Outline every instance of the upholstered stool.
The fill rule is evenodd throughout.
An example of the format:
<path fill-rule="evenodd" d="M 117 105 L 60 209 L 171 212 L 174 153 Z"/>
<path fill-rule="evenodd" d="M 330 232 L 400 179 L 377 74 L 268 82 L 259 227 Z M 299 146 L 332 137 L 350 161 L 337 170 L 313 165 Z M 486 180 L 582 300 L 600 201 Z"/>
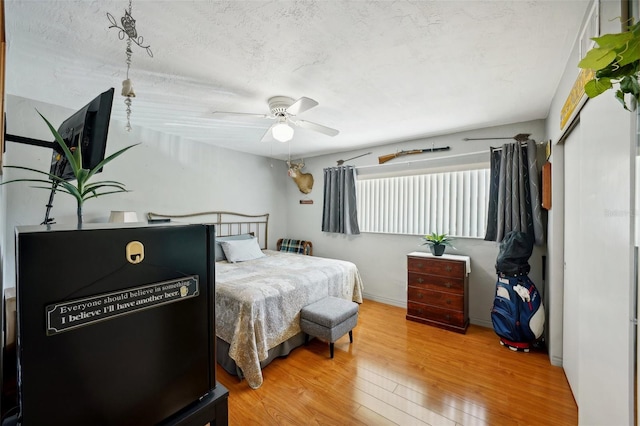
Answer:
<path fill-rule="evenodd" d="M 344 299 L 329 296 L 304 307 L 301 311 L 300 325 L 302 330 L 305 334 L 305 345 L 308 341 L 309 335 L 329 341 L 330 345 L 330 357 L 334 358 L 334 342 L 344 335 L 348 332 L 351 344 L 353 341 L 352 329 L 357 325 L 358 311 L 358 304 Z"/>

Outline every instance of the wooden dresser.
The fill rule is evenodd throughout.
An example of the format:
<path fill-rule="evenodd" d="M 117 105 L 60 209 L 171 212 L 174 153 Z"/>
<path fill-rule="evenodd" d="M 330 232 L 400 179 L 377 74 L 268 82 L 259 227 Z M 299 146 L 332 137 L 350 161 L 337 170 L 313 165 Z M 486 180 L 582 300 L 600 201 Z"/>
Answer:
<path fill-rule="evenodd" d="M 469 323 L 468 294 L 468 275 L 470 271 L 470 259 L 466 256 L 452 255 L 434 256 L 430 253 L 420 252 L 408 253 L 408 268 L 407 319 L 465 334 Z"/>

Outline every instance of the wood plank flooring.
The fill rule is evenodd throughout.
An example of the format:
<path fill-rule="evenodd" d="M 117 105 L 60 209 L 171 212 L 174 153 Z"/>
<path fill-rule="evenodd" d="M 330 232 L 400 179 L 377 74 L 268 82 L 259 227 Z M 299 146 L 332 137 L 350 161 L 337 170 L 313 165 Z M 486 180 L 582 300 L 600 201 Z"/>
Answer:
<path fill-rule="evenodd" d="M 254 391 L 246 383 L 217 367 L 217 380 L 229 389 L 229 425 L 236 425 L 463 425 L 577 425 L 577 409 L 562 368 L 551 365 L 547 354 L 540 351 L 527 353 L 513 352 L 501 346 L 492 329 L 472 325 L 464 335 L 405 320 L 406 309 L 366 300 L 360 307 L 358 326 L 353 330 L 354 344 L 349 344 L 348 334 L 335 343 L 335 358 L 330 360 L 328 344 L 317 339 L 293 351 L 288 357 L 277 359 L 263 370 L 264 384 Z"/>

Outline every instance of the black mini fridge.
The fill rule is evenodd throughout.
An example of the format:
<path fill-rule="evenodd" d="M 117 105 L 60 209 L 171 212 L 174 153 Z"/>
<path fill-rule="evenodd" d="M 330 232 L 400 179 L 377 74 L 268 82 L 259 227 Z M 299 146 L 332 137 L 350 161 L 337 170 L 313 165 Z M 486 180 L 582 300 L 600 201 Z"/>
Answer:
<path fill-rule="evenodd" d="M 146 425 L 168 422 L 173 418 L 185 419 L 184 413 L 205 401 L 224 404 L 225 417 L 227 394 L 215 380 L 214 246 L 215 232 L 214 226 L 165 224 L 151 225 L 142 224 L 84 224 L 81 229 L 57 225 L 16 228 L 16 267 L 18 389 L 19 411 L 17 423 L 25 425 L 60 424 L 69 425 Z M 224 402 L 211 401 L 216 388 Z"/>

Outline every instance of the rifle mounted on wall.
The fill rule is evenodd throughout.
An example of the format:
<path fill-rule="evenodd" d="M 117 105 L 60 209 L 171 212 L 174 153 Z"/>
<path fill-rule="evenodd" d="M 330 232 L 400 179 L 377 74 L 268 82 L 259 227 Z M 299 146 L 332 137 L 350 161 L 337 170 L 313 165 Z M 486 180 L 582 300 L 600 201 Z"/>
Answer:
<path fill-rule="evenodd" d="M 402 156 L 414 154 L 418 154 L 428 152 L 445 151 L 451 149 L 447 145 L 446 147 L 442 147 L 410 150 L 405 150 L 401 151 L 391 154 L 379 156 L 379 164 L 383 164 L 395 158 Z"/>

